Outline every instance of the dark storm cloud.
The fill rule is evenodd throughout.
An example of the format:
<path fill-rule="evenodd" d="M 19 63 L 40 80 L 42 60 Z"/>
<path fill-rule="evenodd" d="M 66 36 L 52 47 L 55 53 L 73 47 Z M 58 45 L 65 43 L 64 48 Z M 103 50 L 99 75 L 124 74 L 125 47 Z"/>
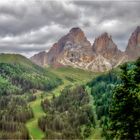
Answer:
<path fill-rule="evenodd" d="M 103 32 L 107 32 L 112 35 L 112 37 L 117 45 L 123 50 L 126 47 L 128 39 L 133 30 L 140 24 L 140 1 L 123 1 L 125 2 L 117 1 L 71 1 L 57 1 L 35 0 L 5 0 L 0 2 L 0 52 L 15 52 L 25 54 L 28 56 L 32 54 L 40 51 L 47 50 L 62 36 L 66 34 L 72 27 L 77 26 L 81 27 L 87 36 L 89 40 L 93 43 L 94 39 Z"/>

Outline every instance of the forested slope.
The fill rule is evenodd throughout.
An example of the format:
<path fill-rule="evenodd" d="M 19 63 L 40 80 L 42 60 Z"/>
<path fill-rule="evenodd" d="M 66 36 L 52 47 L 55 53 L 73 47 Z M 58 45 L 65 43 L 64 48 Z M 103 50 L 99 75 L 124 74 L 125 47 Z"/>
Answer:
<path fill-rule="evenodd" d="M 3 54 L 1 55 L 0 56 L 0 139 L 29 139 L 29 134 L 27 128 L 25 127 L 25 123 L 34 116 L 32 109 L 28 106 L 28 102 L 36 99 L 36 97 L 32 94 L 38 90 L 42 90 L 47 91 L 52 89 L 61 84 L 61 80 L 55 75 L 45 69 L 42 68 L 32 63 L 31 61 L 24 57 L 20 55 L 8 54 Z"/>
<path fill-rule="evenodd" d="M 48 71 L 32 63 L 31 61 L 24 57 L 20 55 L 16 55 L 10 54 L 8 55 L 0 55 L 0 83 L 1 87 L 0 90 L 0 94 L 11 94 L 9 93 L 19 94 L 25 91 L 28 91 L 32 89 L 49 90 L 55 87 L 62 82 L 61 81 L 61 80 L 56 77 L 55 75 Z"/>
<path fill-rule="evenodd" d="M 140 123 L 139 125 L 140 119 L 139 120 L 140 110 L 140 60 L 139 58 L 136 62 L 126 63 L 122 65 L 117 69 L 109 72 L 109 73 L 101 75 L 94 79 L 90 82 L 87 84 L 91 89 L 91 93 L 93 97 L 94 101 L 94 104 L 96 108 L 97 119 L 98 119 L 100 127 L 102 128 L 102 136 L 103 136 L 107 139 L 115 139 L 113 138 L 122 139 L 139 139 L 140 137 Z"/>

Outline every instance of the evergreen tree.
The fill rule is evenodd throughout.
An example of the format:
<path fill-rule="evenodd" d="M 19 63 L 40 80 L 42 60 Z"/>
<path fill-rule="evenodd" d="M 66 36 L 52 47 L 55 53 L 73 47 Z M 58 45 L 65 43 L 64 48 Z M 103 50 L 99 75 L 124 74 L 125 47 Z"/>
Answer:
<path fill-rule="evenodd" d="M 134 67 L 134 64 L 124 64 L 121 68 L 122 72 L 121 73 L 121 78 L 122 82 L 119 86 L 118 84 L 114 90 L 112 104 L 110 110 L 111 129 L 111 133 L 114 138 L 121 139 L 129 139 L 131 140 L 140 139 L 140 101 L 139 97 L 140 93 L 140 89 L 139 84 L 140 86 L 140 80 L 137 80 L 139 76 L 140 70 L 140 59 L 138 59 Z"/>

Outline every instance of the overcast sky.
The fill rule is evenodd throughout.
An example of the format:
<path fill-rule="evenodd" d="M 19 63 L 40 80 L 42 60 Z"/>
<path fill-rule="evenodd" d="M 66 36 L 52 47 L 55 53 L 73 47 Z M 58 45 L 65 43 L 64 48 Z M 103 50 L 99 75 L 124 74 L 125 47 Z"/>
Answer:
<path fill-rule="evenodd" d="M 112 1 L 57 1 L 35 0 L 1 0 L 0 3 L 0 53 L 6 52 L 7 53 L 20 53 L 28 57 L 38 52 L 46 50 L 47 51 L 52 45 L 54 43 L 64 35 L 73 27 L 80 27 L 85 33 L 88 39 L 93 44 L 95 37 L 99 36 L 102 32 L 108 32 L 112 37 L 114 41 L 122 51 L 126 48 L 128 40 L 131 34 L 140 23 L 140 1 Z"/>

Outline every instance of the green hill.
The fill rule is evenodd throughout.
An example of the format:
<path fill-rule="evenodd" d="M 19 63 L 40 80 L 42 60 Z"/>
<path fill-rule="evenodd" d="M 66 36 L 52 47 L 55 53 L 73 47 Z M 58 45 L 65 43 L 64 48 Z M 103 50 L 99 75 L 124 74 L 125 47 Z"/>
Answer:
<path fill-rule="evenodd" d="M 0 54 L 0 63 L 4 63 L 15 64 L 19 64 L 23 65 L 27 67 L 31 67 L 36 65 L 34 64 L 25 57 L 19 54 Z"/>
<path fill-rule="evenodd" d="M 15 54 L 1 54 L 0 57 L 0 85 L 4 85 L 1 87 L 0 88 L 0 94 L 10 94 L 11 92 L 14 93 L 20 93 L 24 91 L 28 91 L 32 89 L 44 90 L 46 91 L 51 89 L 55 87 L 59 84 L 60 84 L 61 80 L 56 77 L 55 75 L 43 68 L 33 63 L 28 59 L 25 57 L 21 55 Z M 10 89 L 8 91 L 7 85 L 9 85 Z M 16 92 L 15 90 L 16 88 Z M 14 88 L 11 88 L 12 87 Z"/>

